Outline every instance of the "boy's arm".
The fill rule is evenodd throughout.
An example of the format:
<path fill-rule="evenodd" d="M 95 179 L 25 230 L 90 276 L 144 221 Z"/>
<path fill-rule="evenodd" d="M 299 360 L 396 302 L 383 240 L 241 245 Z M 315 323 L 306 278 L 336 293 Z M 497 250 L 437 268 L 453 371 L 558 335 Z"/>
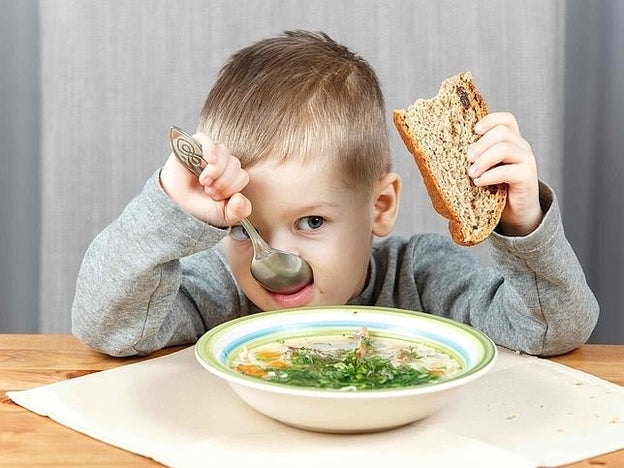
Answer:
<path fill-rule="evenodd" d="M 459 247 L 443 236 L 423 235 L 414 237 L 405 255 L 412 260 L 404 265 L 408 270 L 402 276 L 398 305 L 450 318 L 470 325 L 486 333 L 496 344 L 529 354 L 545 356 L 561 354 L 581 346 L 588 340 L 595 326 L 599 312 L 597 300 L 588 285 L 578 259 L 565 237 L 555 194 L 546 184 L 540 183 L 540 198 L 544 216 L 538 227 L 526 236 L 515 237 L 492 233 L 489 239 L 494 266 L 487 267 L 479 263 L 467 248 Z M 417 296 L 412 297 L 410 291 L 417 291 Z"/>
<path fill-rule="evenodd" d="M 493 321 L 490 332 L 506 340 L 511 348 L 519 349 L 532 354 L 548 356 L 567 352 L 585 343 L 589 338 L 598 319 L 599 305 L 587 282 L 581 266 L 565 235 L 558 204 L 554 191 L 546 183 L 540 182 L 540 203 L 545 214 L 541 223 L 535 231 L 525 237 L 506 237 L 495 232 L 490 237 L 492 258 L 508 282 L 512 285 L 526 309 L 519 315 L 507 313 L 505 303 L 500 303 L 498 313 L 502 318 L 509 315 L 506 319 Z M 542 331 L 536 335 L 531 332 L 541 325 Z M 488 320 L 482 317 L 482 322 Z"/>
<path fill-rule="evenodd" d="M 209 307 L 205 300 L 194 297 L 193 278 L 185 285 L 184 265 L 196 262 L 210 262 L 206 275 L 221 276 L 219 297 L 224 297 L 228 288 L 223 286 L 230 276 L 225 265 L 212 249 L 228 230 L 212 227 L 187 214 L 168 198 L 161 188 L 156 172 L 147 182 L 141 194 L 131 201 L 120 216 L 96 237 L 86 252 L 77 279 L 75 296 L 72 308 L 72 332 L 90 346 L 105 353 L 117 356 L 144 354 L 166 346 L 193 342 L 206 330 L 207 312 L 198 310 L 198 301 L 203 302 L 202 306 Z M 206 251 L 202 259 L 186 256 Z M 233 285 L 229 293 L 237 294 Z"/>
<path fill-rule="evenodd" d="M 541 339 L 532 343 L 522 343 L 520 349 L 537 354 L 548 355 L 568 351 L 587 341 L 597 319 L 598 307 L 595 297 L 587 285 L 582 269 L 564 234 L 559 211 L 553 190 L 538 181 L 536 162 L 531 146 L 521 135 L 517 121 L 511 113 L 490 113 L 476 124 L 475 131 L 483 136 L 468 149 L 469 174 L 477 185 L 506 183 L 508 188 L 507 199 L 499 224 L 490 238 L 494 247 L 493 257 L 510 288 L 503 284 L 495 293 L 510 291 L 500 298 L 494 297 L 489 300 L 500 307 L 496 317 L 491 317 L 479 326 L 490 328 L 494 335 L 505 335 L 513 342 L 537 336 L 540 325 L 544 327 Z"/>
<path fill-rule="evenodd" d="M 413 251 L 415 279 L 420 295 L 423 310 L 469 324 L 483 331 L 496 343 L 510 349 L 543 356 L 565 353 L 585 343 L 593 330 L 598 316 L 599 308 L 595 297 L 586 282 L 584 274 L 576 256 L 565 237 L 555 194 L 547 185 L 540 183 L 540 197 L 544 216 L 537 228 L 527 236 L 514 237 L 493 233 L 489 239 L 494 267 L 483 267 L 465 248 L 459 248 L 445 238 L 433 238 Z"/>

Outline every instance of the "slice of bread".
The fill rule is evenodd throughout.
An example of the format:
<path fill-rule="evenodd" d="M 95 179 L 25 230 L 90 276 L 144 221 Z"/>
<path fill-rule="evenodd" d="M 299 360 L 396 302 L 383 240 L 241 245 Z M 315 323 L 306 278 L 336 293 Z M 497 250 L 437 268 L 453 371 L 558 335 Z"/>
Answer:
<path fill-rule="evenodd" d="M 466 149 L 480 137 L 474 131 L 475 124 L 488 113 L 487 104 L 475 86 L 470 72 L 463 72 L 444 80 L 436 97 L 429 99 L 418 99 L 406 109 L 393 110 L 393 121 L 402 139 L 416 162 L 435 210 L 449 221 L 448 228 L 453 240 L 460 245 L 471 246 L 484 241 L 497 225 L 506 202 L 506 184 L 477 188 L 467 173 L 469 165 Z"/>

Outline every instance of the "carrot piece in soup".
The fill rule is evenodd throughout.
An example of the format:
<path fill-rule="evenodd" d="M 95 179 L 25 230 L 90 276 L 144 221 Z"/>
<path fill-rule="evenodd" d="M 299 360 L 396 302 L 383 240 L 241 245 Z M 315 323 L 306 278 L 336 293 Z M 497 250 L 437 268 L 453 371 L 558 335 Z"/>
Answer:
<path fill-rule="evenodd" d="M 236 368 L 236 370 L 246 375 L 257 377 L 261 377 L 266 375 L 267 373 L 265 370 L 255 365 L 240 364 Z"/>

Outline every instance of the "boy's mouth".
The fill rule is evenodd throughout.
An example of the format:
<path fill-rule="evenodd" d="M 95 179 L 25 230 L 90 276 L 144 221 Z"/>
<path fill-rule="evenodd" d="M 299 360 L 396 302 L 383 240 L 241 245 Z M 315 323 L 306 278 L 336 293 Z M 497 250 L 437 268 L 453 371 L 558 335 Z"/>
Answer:
<path fill-rule="evenodd" d="M 269 292 L 270 295 L 274 302 L 281 308 L 290 308 L 303 306 L 309 303 L 313 297 L 314 292 L 313 283 L 309 283 L 309 284 L 294 292 L 286 294 L 281 293 Z"/>

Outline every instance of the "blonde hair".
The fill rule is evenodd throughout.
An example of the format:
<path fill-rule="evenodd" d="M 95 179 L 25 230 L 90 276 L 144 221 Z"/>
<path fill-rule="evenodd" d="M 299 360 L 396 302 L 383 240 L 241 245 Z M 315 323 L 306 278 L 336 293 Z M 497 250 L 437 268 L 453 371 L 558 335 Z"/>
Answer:
<path fill-rule="evenodd" d="M 297 158 L 303 164 L 334 164 L 345 176 L 344 184 L 360 189 L 370 189 L 379 177 L 391 170 L 391 160 L 384 109 L 384 99 L 376 74 L 367 62 L 323 33 L 300 31 L 287 31 L 283 35 L 262 40 L 237 52 L 226 62 L 208 96 L 201 113 L 198 129 L 208 134 L 215 141 L 223 144 L 240 159 L 243 167 L 248 167 L 265 158 L 273 158 L 278 162 Z"/>

